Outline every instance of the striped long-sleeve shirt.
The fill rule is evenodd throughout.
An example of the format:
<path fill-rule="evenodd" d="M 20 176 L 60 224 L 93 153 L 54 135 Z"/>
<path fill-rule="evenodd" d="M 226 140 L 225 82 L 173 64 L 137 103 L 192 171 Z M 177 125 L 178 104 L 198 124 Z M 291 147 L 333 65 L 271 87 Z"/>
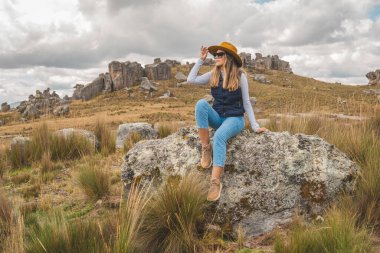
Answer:
<path fill-rule="evenodd" d="M 246 76 L 243 72 L 242 74 L 239 83 L 239 87 L 240 85 L 242 93 L 242 97 L 244 109 L 248 116 L 252 130 L 256 132 L 259 127 L 260 129 L 260 127 L 255 118 L 254 112 L 250 101 L 249 96 L 248 81 Z M 211 71 L 205 73 L 199 76 L 197 75 L 200 67 L 203 63 L 204 62 L 203 60 L 199 58 L 191 70 L 187 78 L 187 82 L 193 84 L 195 84 L 204 85 L 209 83 L 211 75 Z M 224 73 L 222 70 L 221 74 L 222 72 L 223 79 L 224 77 Z"/>

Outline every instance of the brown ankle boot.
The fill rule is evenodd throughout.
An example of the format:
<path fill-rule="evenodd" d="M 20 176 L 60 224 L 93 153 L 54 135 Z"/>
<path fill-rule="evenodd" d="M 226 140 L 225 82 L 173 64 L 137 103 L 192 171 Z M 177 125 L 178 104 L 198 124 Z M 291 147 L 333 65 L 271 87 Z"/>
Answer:
<path fill-rule="evenodd" d="M 211 143 L 209 143 L 205 145 L 202 144 L 202 149 L 201 166 L 204 168 L 210 168 L 212 165 L 212 147 Z"/>
<path fill-rule="evenodd" d="M 208 192 L 207 199 L 209 201 L 215 201 L 219 199 L 221 194 L 222 186 L 220 179 L 215 178 L 210 181 L 210 187 Z"/>

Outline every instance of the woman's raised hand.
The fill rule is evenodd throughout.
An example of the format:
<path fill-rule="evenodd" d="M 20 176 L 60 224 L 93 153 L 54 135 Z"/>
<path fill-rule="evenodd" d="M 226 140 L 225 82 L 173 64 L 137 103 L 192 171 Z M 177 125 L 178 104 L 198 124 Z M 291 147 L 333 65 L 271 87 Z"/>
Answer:
<path fill-rule="evenodd" d="M 201 46 L 200 58 L 204 61 L 206 59 L 208 52 L 208 48 L 206 47 Z"/>

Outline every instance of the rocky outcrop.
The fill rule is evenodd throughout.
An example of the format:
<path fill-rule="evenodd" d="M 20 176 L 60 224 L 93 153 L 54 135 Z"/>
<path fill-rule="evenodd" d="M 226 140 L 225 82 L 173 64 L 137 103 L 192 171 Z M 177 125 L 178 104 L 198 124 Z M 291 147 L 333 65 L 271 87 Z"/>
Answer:
<path fill-rule="evenodd" d="M 263 57 L 262 54 L 258 53 L 255 54 L 255 59 L 251 59 L 251 55 L 252 54 L 243 52 L 239 54 L 243 62 L 243 67 L 244 67 L 261 70 L 277 70 L 292 73 L 292 70 L 290 66 L 289 62 L 280 59 L 278 55 L 276 55 Z"/>
<path fill-rule="evenodd" d="M 1 112 L 6 112 L 10 111 L 11 107 L 10 106 L 7 102 L 5 102 L 1 104 Z"/>
<path fill-rule="evenodd" d="M 151 80 L 167 80 L 172 78 L 171 70 L 171 66 L 167 63 L 163 62 L 159 62 L 157 63 L 149 64 L 145 65 L 145 69 L 146 77 Z"/>
<path fill-rule="evenodd" d="M 73 99 L 81 99 L 85 101 L 89 100 L 105 92 L 110 91 L 111 91 L 112 87 L 110 76 L 108 73 L 104 74 L 102 73 L 94 80 L 90 83 L 83 85 L 78 84 L 74 86 L 75 90 L 73 94 Z M 106 88 L 107 85 L 107 90 Z"/>
<path fill-rule="evenodd" d="M 178 61 L 174 60 L 166 59 L 165 62 L 166 63 L 171 67 L 173 67 L 181 65 L 182 64 Z"/>
<path fill-rule="evenodd" d="M 369 80 L 368 85 L 380 85 L 380 69 L 374 71 L 372 71 L 366 74 L 366 76 Z"/>
<path fill-rule="evenodd" d="M 140 63 L 128 61 L 124 62 L 113 61 L 108 64 L 109 72 L 111 77 L 113 90 L 120 90 L 124 88 L 132 86 L 134 83 L 139 82 L 144 75 L 144 70 Z"/>
<path fill-rule="evenodd" d="M 67 105 L 61 105 L 63 106 L 59 106 L 54 109 L 53 114 L 56 116 L 63 116 L 68 115 L 70 110 L 69 111 L 69 106 Z"/>
<path fill-rule="evenodd" d="M 130 136 L 132 134 L 136 131 L 139 135 L 139 140 L 146 139 L 154 139 L 158 137 L 158 133 L 157 132 L 152 126 L 153 125 L 143 122 L 138 122 L 136 123 L 127 123 L 119 125 L 117 133 L 116 146 L 118 148 L 123 148 L 124 144 L 124 143 Z"/>
<path fill-rule="evenodd" d="M 54 90 L 51 94 L 49 88 L 48 88 L 42 92 L 37 90 L 35 95 L 29 95 L 28 101 L 22 101 L 19 106 L 15 107 L 17 111 L 22 114 L 23 117 L 27 119 L 32 118 L 37 118 L 44 114 L 53 114 L 55 109 L 60 106 L 70 104 L 71 100 L 61 99 L 58 94 L 56 94 Z"/>
<path fill-rule="evenodd" d="M 254 74 L 253 76 L 254 80 L 264 84 L 270 84 L 271 82 L 272 81 L 268 80 L 264 74 Z"/>
<path fill-rule="evenodd" d="M 150 93 L 150 92 L 157 91 L 158 88 L 152 84 L 148 78 L 147 77 L 143 77 L 141 78 L 142 80 L 140 84 L 140 90 L 142 91 L 146 91 Z"/>
<path fill-rule="evenodd" d="M 358 166 L 334 146 L 317 136 L 298 134 L 293 135 L 286 132 L 271 132 L 260 134 L 251 133 L 247 130 L 244 130 L 235 137 L 229 140 L 227 144 L 227 154 L 224 175 L 222 179 L 223 188 L 221 197 L 218 201 L 207 207 L 206 214 L 206 220 L 212 220 L 218 225 L 235 230 L 240 224 L 249 236 L 258 235 L 272 230 L 278 225 L 290 222 L 297 209 L 308 218 L 316 217 L 344 190 L 349 191 L 353 190 L 354 182 L 359 170 Z M 163 139 L 155 139 L 137 143 L 125 156 L 121 171 L 124 184 L 127 192 L 133 179 L 137 177 L 146 182 L 152 180 L 158 185 L 173 176 L 183 175 L 190 170 L 200 170 L 208 180 L 210 176 L 210 170 L 204 170 L 199 167 L 201 149 L 200 140 L 195 127 L 185 127 Z M 211 131 L 211 143 L 215 132 Z"/>
<path fill-rule="evenodd" d="M 185 75 L 181 72 L 177 72 L 174 77 L 176 80 L 181 81 L 179 82 L 185 81 L 187 80 L 187 76 Z"/>

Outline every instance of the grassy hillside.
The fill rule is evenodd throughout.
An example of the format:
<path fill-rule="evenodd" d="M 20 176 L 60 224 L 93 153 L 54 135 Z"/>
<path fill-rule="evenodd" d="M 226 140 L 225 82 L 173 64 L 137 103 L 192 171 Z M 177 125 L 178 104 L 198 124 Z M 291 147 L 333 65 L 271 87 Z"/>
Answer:
<path fill-rule="evenodd" d="M 43 232 L 50 231 L 46 226 L 52 226 L 53 232 L 65 234 L 69 248 L 73 243 L 74 235 L 83 236 L 75 223 L 90 219 L 99 224 L 80 225 L 102 242 L 97 248 L 104 250 L 99 252 L 123 252 L 125 248 L 124 240 L 129 241 L 118 233 L 118 229 L 131 225 L 125 220 L 138 218 L 121 212 L 119 208 L 122 185 L 120 181 L 120 166 L 123 155 L 136 140 L 131 140 L 125 150 L 99 150 L 92 152 L 82 152 L 78 157 L 56 159 L 52 154 L 66 152 L 53 144 L 55 139 L 47 134 L 53 131 L 67 127 L 81 128 L 93 131 L 98 130 L 99 135 L 115 136 L 119 124 L 127 122 L 138 122 L 161 123 L 161 138 L 185 125 L 194 125 L 194 107 L 197 100 L 211 93 L 207 86 L 188 85 L 177 87 L 177 80 L 157 81 L 159 89 L 152 97 L 140 92 L 137 84 L 133 87 L 130 95 L 124 90 L 99 96 L 87 102 L 75 101 L 70 105 L 70 114 L 66 117 L 55 117 L 51 115 L 26 122 L 19 122 L 20 116 L 17 112 L 1 113 L 0 118 L 8 123 L 0 128 L 0 220 L 0 235 L 4 248 L 20 246 L 15 252 L 24 252 L 21 246 L 25 244 L 26 252 L 45 252 L 37 250 L 39 242 L 34 240 Z M 364 168 L 364 179 L 359 184 L 358 193 L 355 198 L 340 200 L 341 205 L 327 214 L 327 222 L 310 228 L 304 228 L 302 222 L 258 238 L 245 238 L 243 233 L 234 241 L 225 241 L 222 235 L 205 235 L 201 238 L 192 237 L 193 241 L 172 246 L 181 247 L 199 247 L 210 252 L 235 252 L 240 248 L 242 252 L 260 252 L 253 249 L 271 252 L 319 252 L 296 250 L 294 244 L 286 246 L 290 242 L 295 243 L 306 242 L 325 226 L 333 227 L 340 231 L 346 231 L 344 235 L 353 242 L 375 243 L 378 234 L 380 187 L 380 174 L 378 170 L 380 163 L 380 118 L 379 114 L 380 106 L 375 95 L 364 94 L 363 90 L 373 88 L 366 86 L 350 86 L 326 83 L 302 76 L 275 71 L 249 72 L 249 81 L 250 97 L 256 97 L 256 119 L 269 119 L 265 125 L 273 131 L 288 131 L 319 135 L 340 148 Z M 33 151 L 29 164 L 22 164 L 15 166 L 7 150 L 12 137 L 19 134 L 31 137 L 36 146 L 45 147 L 41 152 Z M 265 74 L 272 84 L 262 84 L 255 81 L 250 77 L 256 73 Z M 338 119 L 335 114 L 353 115 L 367 117 L 369 121 Z M 308 113 L 308 117 L 300 117 L 293 118 L 281 117 L 276 120 L 273 114 L 291 115 L 295 113 Z M 336 220 L 347 219 L 347 213 L 358 215 L 346 227 Z M 135 195 L 133 203 L 127 203 L 138 211 L 140 207 L 138 201 L 145 201 L 141 196 Z M 322 237 L 309 243 L 314 249 L 326 242 L 326 238 Z M 158 99 L 168 89 L 172 92 L 176 98 Z M 100 228 L 115 237 L 108 239 L 96 229 Z M 185 65 L 178 68 L 187 75 L 189 70 Z M 201 66 L 200 74 L 211 69 L 207 66 Z M 306 232 L 301 241 L 297 231 Z M 78 147 L 85 147 L 81 140 L 76 140 Z M 285 244 L 279 239 L 274 239 L 280 234 L 285 240 Z M 61 213 L 50 214 L 56 209 L 60 209 Z M 340 242 L 327 242 L 333 247 Z M 375 232 L 369 237 L 369 232 L 372 228 Z M 369 252 L 357 250 L 348 252 Z M 99 133 L 99 123 L 103 128 Z M 132 243 L 128 247 L 138 247 Z M 20 213 L 11 210 L 17 210 L 18 206 Z M 172 69 L 174 75 L 177 68 Z M 47 144 L 41 140 L 49 140 Z M 152 208 L 148 213 L 154 213 Z M 48 238 L 48 232 L 43 239 Z"/>

